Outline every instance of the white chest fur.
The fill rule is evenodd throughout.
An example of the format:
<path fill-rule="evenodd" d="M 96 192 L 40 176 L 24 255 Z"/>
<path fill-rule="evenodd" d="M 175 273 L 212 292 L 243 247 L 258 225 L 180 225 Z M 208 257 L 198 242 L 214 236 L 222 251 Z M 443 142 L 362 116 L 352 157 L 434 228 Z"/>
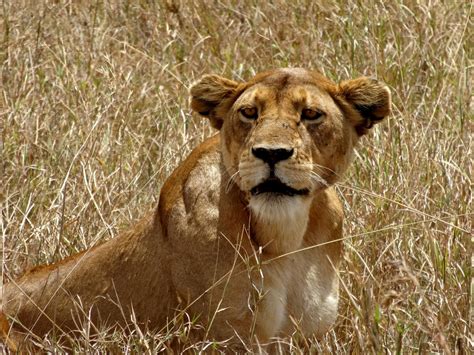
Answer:
<path fill-rule="evenodd" d="M 316 247 L 315 249 L 303 252 L 299 256 L 295 255 L 289 265 L 292 276 L 289 281 L 287 291 L 287 311 L 289 316 L 298 324 L 297 328 L 301 330 L 305 336 L 309 336 L 314 335 L 318 336 L 323 335 L 334 322 L 337 315 L 338 299 L 338 278 L 333 266 L 329 261 L 323 250 Z M 286 324 L 283 327 L 283 331 L 288 335 L 288 330 L 294 327 L 288 316 Z M 321 260 L 316 264 L 314 260 Z"/>
<path fill-rule="evenodd" d="M 338 294 L 338 281 L 336 271 L 328 257 L 328 252 L 325 246 L 317 246 L 318 242 L 327 239 L 327 230 L 314 230 L 308 231 L 308 219 L 311 200 L 300 197 L 283 197 L 279 200 L 273 201 L 266 201 L 264 196 L 250 199 L 250 208 L 252 212 L 254 236 L 269 257 L 269 261 L 262 269 L 262 282 L 264 298 L 261 303 L 259 312 L 260 316 L 257 325 L 266 330 L 263 334 L 291 334 L 295 328 L 303 332 L 305 336 L 318 335 L 324 334 L 334 321 L 337 314 Z"/>
<path fill-rule="evenodd" d="M 322 247 L 316 247 L 313 249 L 307 250 L 282 258 L 277 261 L 271 262 L 263 267 L 264 289 L 264 298 L 261 303 L 260 316 L 257 324 L 267 329 L 266 334 L 270 333 L 274 336 L 280 334 L 292 334 L 296 328 L 306 336 L 322 336 L 334 322 L 337 314 L 338 300 L 338 280 L 336 272 Z M 303 244 L 302 249 L 311 245 Z"/>

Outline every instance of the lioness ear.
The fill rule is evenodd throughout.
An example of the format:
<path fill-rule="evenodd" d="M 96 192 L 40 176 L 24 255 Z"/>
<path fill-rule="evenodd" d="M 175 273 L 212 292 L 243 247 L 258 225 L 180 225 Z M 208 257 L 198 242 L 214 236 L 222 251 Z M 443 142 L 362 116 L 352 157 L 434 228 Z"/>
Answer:
<path fill-rule="evenodd" d="M 364 77 L 352 80 L 344 81 L 339 85 L 339 94 L 359 113 L 358 117 L 350 117 L 358 134 L 363 135 L 375 124 L 380 122 L 390 113 L 391 107 L 391 94 L 389 88 L 383 83 L 377 80 Z"/>
<path fill-rule="evenodd" d="M 211 124 L 214 128 L 219 129 L 222 127 L 224 117 L 219 113 L 217 109 L 222 102 L 233 94 L 239 83 L 221 77 L 216 75 L 205 75 L 196 83 L 190 88 L 191 98 L 191 108 L 201 115 L 209 118 Z"/>

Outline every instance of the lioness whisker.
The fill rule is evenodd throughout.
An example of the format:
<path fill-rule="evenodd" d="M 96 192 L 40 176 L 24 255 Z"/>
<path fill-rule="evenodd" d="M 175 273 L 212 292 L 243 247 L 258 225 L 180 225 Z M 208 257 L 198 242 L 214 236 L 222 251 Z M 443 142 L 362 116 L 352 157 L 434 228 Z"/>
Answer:
<path fill-rule="evenodd" d="M 311 177 L 315 182 L 323 184 L 325 186 L 329 186 L 329 183 L 323 178 L 320 175 L 313 171 L 311 171 L 310 174 Z"/>
<path fill-rule="evenodd" d="M 225 191 L 227 194 L 234 183 L 235 185 L 235 178 L 240 172 L 238 169 L 236 172 L 229 177 L 226 186 Z"/>

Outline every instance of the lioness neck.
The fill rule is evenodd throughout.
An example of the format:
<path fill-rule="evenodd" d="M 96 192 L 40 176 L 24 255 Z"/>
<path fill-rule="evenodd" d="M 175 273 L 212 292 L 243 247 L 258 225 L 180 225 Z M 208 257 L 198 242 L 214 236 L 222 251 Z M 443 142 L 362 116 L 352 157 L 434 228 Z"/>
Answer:
<path fill-rule="evenodd" d="M 311 199 L 307 197 L 289 197 L 285 196 L 269 199 L 264 196 L 257 196 L 250 199 L 249 205 L 252 215 L 252 226 L 254 238 L 266 253 L 278 255 L 294 251 L 301 247 L 303 239 L 307 229 L 311 203 Z"/>

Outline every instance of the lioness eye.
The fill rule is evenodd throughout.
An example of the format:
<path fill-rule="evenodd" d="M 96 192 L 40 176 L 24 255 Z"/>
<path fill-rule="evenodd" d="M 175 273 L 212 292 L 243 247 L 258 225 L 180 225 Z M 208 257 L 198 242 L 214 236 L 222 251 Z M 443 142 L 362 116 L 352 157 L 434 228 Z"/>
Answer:
<path fill-rule="evenodd" d="M 253 107 L 250 107 L 246 108 L 242 108 L 240 111 L 240 112 L 245 118 L 255 120 L 258 116 L 258 112 L 257 108 Z"/>
<path fill-rule="evenodd" d="M 319 111 L 312 109 L 303 109 L 301 114 L 301 118 L 304 120 L 313 121 L 317 121 L 319 120 L 323 117 L 323 113 Z"/>

